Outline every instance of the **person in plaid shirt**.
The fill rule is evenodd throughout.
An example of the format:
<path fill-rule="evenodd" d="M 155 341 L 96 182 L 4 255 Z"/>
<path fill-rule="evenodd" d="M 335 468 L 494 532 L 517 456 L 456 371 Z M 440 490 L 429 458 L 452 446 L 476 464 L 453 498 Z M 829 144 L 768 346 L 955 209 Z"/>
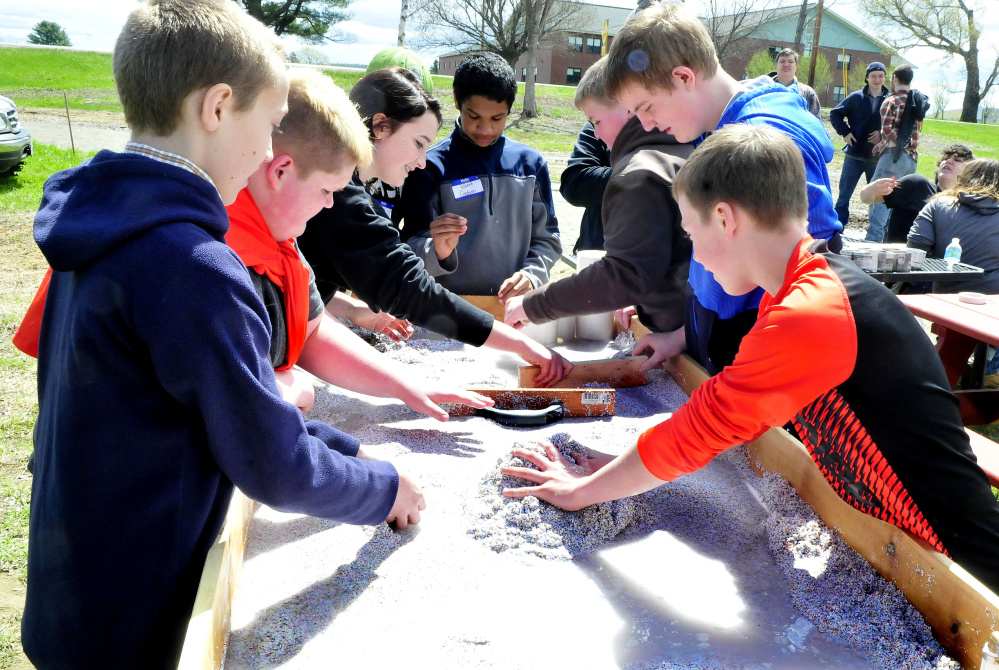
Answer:
<path fill-rule="evenodd" d="M 917 152 L 922 119 L 929 108 L 928 96 L 910 87 L 913 75 L 912 66 L 902 65 L 894 69 L 891 80 L 894 94 L 885 99 L 881 107 L 881 140 L 873 152 L 880 156 L 872 181 L 890 177 L 899 178 L 916 172 L 918 156 Z M 882 242 L 885 235 L 888 217 L 887 207 L 882 203 L 874 203 L 869 208 L 869 224 L 866 236 L 867 241 Z"/>

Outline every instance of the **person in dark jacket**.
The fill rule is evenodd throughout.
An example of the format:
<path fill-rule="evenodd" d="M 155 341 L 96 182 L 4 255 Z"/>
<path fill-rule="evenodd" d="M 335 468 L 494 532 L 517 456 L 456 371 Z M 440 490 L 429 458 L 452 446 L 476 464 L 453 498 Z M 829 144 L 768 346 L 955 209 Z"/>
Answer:
<path fill-rule="evenodd" d="M 844 147 L 845 157 L 839 184 L 839 193 L 835 207 L 839 221 L 845 228 L 849 221 L 849 203 L 861 175 L 865 176 L 868 183 L 872 181 L 878 158 L 873 151 L 880 140 L 881 117 L 880 108 L 889 91 L 884 85 L 886 74 L 885 66 L 879 62 L 872 62 L 867 68 L 865 80 L 866 84 L 862 90 L 853 92 L 829 112 L 830 123 L 838 134 L 844 137 L 846 143 Z"/>
<path fill-rule="evenodd" d="M 542 323 L 563 317 L 613 311 L 634 305 L 641 322 L 655 332 L 670 332 L 684 325 L 686 284 L 692 245 L 680 226 L 680 215 L 671 192 L 673 178 L 693 150 L 692 144 L 679 144 L 673 136 L 661 131 L 644 131 L 640 120 L 618 103 L 607 98 L 604 91 L 603 76 L 606 57 L 589 68 L 578 86 L 576 100 L 612 151 L 612 175 L 603 198 L 606 255 L 577 274 L 535 289 L 523 297 L 514 297 L 506 302 L 506 322 L 512 325 L 524 321 Z"/>
<path fill-rule="evenodd" d="M 241 260 L 223 241 L 229 224 L 225 209 L 251 174 L 270 151 L 271 130 L 284 116 L 288 84 L 281 46 L 270 31 L 225 0 L 157 0 L 131 12 L 117 41 L 113 58 L 115 80 L 132 134 L 123 152 L 102 151 L 76 167 L 54 174 L 47 182 L 34 226 L 35 239 L 52 269 L 40 331 L 34 477 L 32 483 L 26 600 L 21 633 L 25 654 L 38 669 L 177 668 L 204 562 L 222 527 L 235 485 L 250 498 L 279 510 L 370 526 L 391 519 L 416 522 L 424 500 L 418 487 L 389 463 L 362 459 L 358 440 L 318 421 L 304 421 L 298 409 L 281 399 L 268 356 L 270 333 L 267 313 Z"/>
<path fill-rule="evenodd" d="M 593 122 L 587 121 L 580 132 L 566 167 L 561 176 L 560 193 L 566 201 L 575 206 L 585 208 L 581 222 L 579 236 L 573 248 L 573 253 L 577 253 L 581 250 L 604 250 L 604 233 L 601 212 L 604 191 L 611 175 L 610 159 L 611 151 L 606 144 L 595 136 Z"/>
<path fill-rule="evenodd" d="M 370 307 L 474 346 L 483 345 L 511 352 L 544 369 L 543 383 L 558 381 L 572 368 L 563 358 L 477 308 L 437 283 L 427 272 L 422 262 L 402 240 L 383 208 L 365 188 L 365 183 L 376 179 L 391 184 L 403 182 L 407 173 L 424 163 L 426 151 L 441 122 L 439 102 L 427 94 L 414 74 L 399 67 L 374 71 L 360 80 L 349 95 L 357 106 L 375 147 L 372 164 L 355 172 L 345 188 L 334 195 L 332 207 L 324 209 L 308 221 L 305 232 L 298 237 L 298 245 L 315 274 L 318 288 L 328 310 L 339 290 L 350 290 Z"/>

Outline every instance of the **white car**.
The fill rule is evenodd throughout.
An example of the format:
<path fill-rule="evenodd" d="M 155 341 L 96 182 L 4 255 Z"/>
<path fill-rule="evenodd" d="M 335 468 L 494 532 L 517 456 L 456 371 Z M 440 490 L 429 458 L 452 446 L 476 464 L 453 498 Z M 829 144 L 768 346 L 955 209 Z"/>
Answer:
<path fill-rule="evenodd" d="M 33 144 L 30 133 L 20 126 L 17 109 L 12 100 L 0 95 L 0 176 L 7 176 L 14 173 L 20 168 L 22 161 L 33 153 Z"/>

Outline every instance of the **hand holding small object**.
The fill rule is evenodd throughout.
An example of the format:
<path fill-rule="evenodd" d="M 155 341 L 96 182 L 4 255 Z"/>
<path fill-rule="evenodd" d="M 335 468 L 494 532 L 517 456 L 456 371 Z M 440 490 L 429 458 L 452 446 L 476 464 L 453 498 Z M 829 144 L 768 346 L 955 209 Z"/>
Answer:
<path fill-rule="evenodd" d="M 458 243 L 458 238 L 467 231 L 467 222 L 465 218 L 455 214 L 446 213 L 439 216 L 431 222 L 429 228 L 438 260 L 444 260 L 451 255 Z"/>

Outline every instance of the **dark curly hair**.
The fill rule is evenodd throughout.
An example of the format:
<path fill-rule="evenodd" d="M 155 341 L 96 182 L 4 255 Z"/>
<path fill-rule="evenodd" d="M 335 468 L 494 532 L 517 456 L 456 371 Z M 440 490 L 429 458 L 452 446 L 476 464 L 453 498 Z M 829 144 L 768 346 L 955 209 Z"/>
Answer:
<path fill-rule="evenodd" d="M 429 111 L 435 115 L 439 127 L 443 121 L 439 101 L 428 94 L 422 85 L 421 79 L 410 70 L 397 66 L 373 71 L 360 79 L 350 92 L 349 98 L 356 106 L 373 139 L 375 130 L 372 126 L 372 118 L 380 112 L 387 117 L 379 127 L 394 132 L 400 125 L 422 116 Z"/>
<path fill-rule="evenodd" d="M 458 64 L 453 79 L 453 91 L 458 108 L 471 96 L 478 95 L 497 102 L 505 102 L 511 109 L 517 94 L 517 85 L 514 71 L 504 59 L 495 53 L 487 52 L 470 54 Z"/>

